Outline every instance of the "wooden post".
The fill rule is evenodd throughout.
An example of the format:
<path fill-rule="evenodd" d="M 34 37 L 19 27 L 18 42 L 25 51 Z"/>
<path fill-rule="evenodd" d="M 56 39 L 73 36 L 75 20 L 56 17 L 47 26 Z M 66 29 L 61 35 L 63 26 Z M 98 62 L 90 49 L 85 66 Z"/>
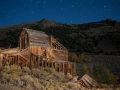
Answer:
<path fill-rule="evenodd" d="M 9 56 L 10 66 L 11 64 L 11 58 Z"/>
<path fill-rule="evenodd" d="M 34 68 L 36 68 L 36 56 L 35 55 L 33 56 L 34 60 Z"/>
<path fill-rule="evenodd" d="M 30 54 L 30 66 L 28 67 L 32 68 L 32 59 L 31 61 L 32 57 L 31 59 L 32 54 Z"/>
<path fill-rule="evenodd" d="M 64 74 L 64 63 L 62 63 L 63 67 L 62 66 L 62 71 Z"/>
<path fill-rule="evenodd" d="M 38 46 L 36 46 L 36 53 L 38 56 Z"/>
<path fill-rule="evenodd" d="M 59 73 L 61 68 L 60 67 L 60 63 L 58 63 L 59 72 L 58 70 Z"/>
<path fill-rule="evenodd" d="M 34 68 L 34 55 L 32 55 L 32 68 Z"/>
<path fill-rule="evenodd" d="M 36 55 L 36 46 L 34 46 L 34 52 Z"/>
<path fill-rule="evenodd" d="M 45 69 L 47 66 L 47 61 L 45 61 Z"/>
<path fill-rule="evenodd" d="M 52 47 L 52 35 L 50 35 L 50 47 Z"/>
<path fill-rule="evenodd" d="M 42 61 L 42 68 L 43 66 L 43 59 Z"/>
<path fill-rule="evenodd" d="M 12 65 L 12 58 L 10 56 L 10 65 Z"/>
<path fill-rule="evenodd" d="M 54 68 L 53 66 L 53 62 L 51 62 L 51 67 Z"/>
<path fill-rule="evenodd" d="M 10 57 L 10 58 L 11 66 L 13 62 L 12 61 L 12 57 Z"/>
<path fill-rule="evenodd" d="M 12 57 L 12 66 L 14 63 L 14 57 Z"/>
<path fill-rule="evenodd" d="M 16 57 L 16 66 L 18 63 L 18 54 Z"/>
<path fill-rule="evenodd" d="M 20 40 L 19 43 L 19 47 L 21 50 L 21 37 L 18 39 Z"/>
<path fill-rule="evenodd" d="M 76 74 L 76 63 L 74 63 L 74 71 Z"/>
<path fill-rule="evenodd" d="M 16 55 L 14 58 L 14 63 L 16 66 Z"/>
<path fill-rule="evenodd" d="M 17 65 L 19 65 L 19 55 L 16 57 L 18 58 L 17 61 Z"/>
<path fill-rule="evenodd" d="M 15 59 L 14 61 L 15 57 L 14 55 L 13 60 L 13 64 L 15 64 Z"/>
<path fill-rule="evenodd" d="M 72 74 L 71 73 L 71 63 L 69 61 L 68 66 L 68 73 Z"/>
<path fill-rule="evenodd" d="M 55 71 L 58 71 L 56 70 L 57 66 L 56 62 L 55 61 Z"/>
<path fill-rule="evenodd" d="M 50 66 L 50 62 L 48 60 L 47 64 L 48 62 L 48 69 Z"/>
<path fill-rule="evenodd" d="M 33 60 L 33 68 L 35 68 L 35 56 L 34 55 L 32 56 Z"/>
<path fill-rule="evenodd" d="M 36 60 L 35 59 L 35 55 L 33 55 L 33 68 L 35 68 L 36 64 L 35 66 Z"/>
<path fill-rule="evenodd" d="M 30 66 L 32 69 L 33 65 L 32 53 L 30 57 L 31 62 Z"/>
<path fill-rule="evenodd" d="M 40 64 L 40 57 L 38 56 L 37 68 L 39 68 Z"/>
<path fill-rule="evenodd" d="M 64 63 L 64 73 L 67 74 L 67 63 Z"/>
<path fill-rule="evenodd" d="M 72 76 L 72 62 L 71 64 L 71 68 L 70 71 L 71 69 L 70 73 Z"/>

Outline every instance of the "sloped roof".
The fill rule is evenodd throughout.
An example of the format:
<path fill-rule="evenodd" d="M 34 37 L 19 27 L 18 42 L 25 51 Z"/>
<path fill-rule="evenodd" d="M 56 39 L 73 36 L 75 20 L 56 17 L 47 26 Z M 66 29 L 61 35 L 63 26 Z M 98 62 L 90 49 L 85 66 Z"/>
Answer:
<path fill-rule="evenodd" d="M 11 55 L 15 54 L 14 55 L 19 53 L 19 48 L 12 48 L 8 49 L 2 50 L 1 49 L 0 54 L 13 54 Z"/>
<path fill-rule="evenodd" d="M 37 46 L 48 47 L 50 47 L 50 45 L 49 36 L 44 32 L 30 29 L 24 28 L 24 30 L 28 33 L 30 45 L 31 45 L 35 46 L 33 45 Z"/>

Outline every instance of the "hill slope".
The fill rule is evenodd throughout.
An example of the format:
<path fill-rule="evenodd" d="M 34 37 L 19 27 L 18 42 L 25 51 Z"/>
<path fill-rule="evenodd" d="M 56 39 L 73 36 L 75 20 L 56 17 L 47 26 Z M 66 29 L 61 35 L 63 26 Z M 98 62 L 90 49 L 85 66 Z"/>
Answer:
<path fill-rule="evenodd" d="M 52 35 L 61 43 L 71 52 L 74 52 L 78 54 L 78 55 L 81 53 L 86 53 L 90 55 L 94 60 L 93 62 L 95 65 L 97 60 L 98 61 L 97 64 L 100 60 L 100 63 L 105 65 L 106 67 L 110 69 L 110 71 L 119 76 L 120 76 L 120 73 L 116 72 L 120 70 L 120 67 L 117 63 L 117 68 L 115 63 L 114 65 L 111 63 L 112 61 L 120 63 L 119 58 L 115 58 L 114 59 L 115 55 L 120 55 L 120 22 L 115 21 L 110 19 L 103 20 L 98 22 L 87 23 L 83 24 L 64 24 L 56 22 L 51 20 L 45 19 L 42 20 L 34 22 L 24 23 L 16 25 L 8 26 L 4 27 L 0 27 L 0 47 L 4 47 L 7 48 L 12 47 L 16 47 L 18 46 L 19 36 L 22 29 L 23 28 L 28 28 L 43 31 L 47 33 L 48 35 Z M 103 55 L 112 55 L 111 58 L 113 55 L 113 59 L 111 59 Z M 107 63 L 108 61 L 105 60 L 111 60 L 108 66 Z M 95 54 L 97 54 L 97 56 L 91 56 Z M 113 67 L 111 70 L 111 66 Z"/>
<path fill-rule="evenodd" d="M 110 19 L 102 20 L 104 21 L 90 23 L 82 24 L 71 24 L 73 25 L 67 24 L 63 24 L 50 20 L 46 19 L 42 19 L 44 20 L 33 22 L 20 24 L 11 26 L 3 27 L 0 28 L 0 47 L 7 47 L 11 46 L 12 47 L 16 47 L 18 44 L 18 38 L 20 33 L 23 27 L 24 28 L 29 28 L 46 32 L 47 34 L 52 35 L 56 38 L 64 45 L 69 49 L 73 49 L 77 51 L 78 52 L 97 53 L 95 54 L 99 53 L 112 54 L 119 53 L 120 51 L 120 22 L 115 21 Z"/>

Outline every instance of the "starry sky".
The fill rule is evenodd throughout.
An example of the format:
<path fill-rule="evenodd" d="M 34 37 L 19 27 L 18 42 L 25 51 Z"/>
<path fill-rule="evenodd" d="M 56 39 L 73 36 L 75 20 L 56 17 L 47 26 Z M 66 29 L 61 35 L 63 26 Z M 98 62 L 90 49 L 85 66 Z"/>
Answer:
<path fill-rule="evenodd" d="M 120 0 L 0 0 L 0 26 L 6 26 L 16 24 L 20 24 L 20 23 L 37 21 L 41 20 L 44 18 L 67 24 L 78 24 L 91 22 L 95 22 L 107 19 L 108 18 L 110 18 L 114 20 L 120 21 Z"/>

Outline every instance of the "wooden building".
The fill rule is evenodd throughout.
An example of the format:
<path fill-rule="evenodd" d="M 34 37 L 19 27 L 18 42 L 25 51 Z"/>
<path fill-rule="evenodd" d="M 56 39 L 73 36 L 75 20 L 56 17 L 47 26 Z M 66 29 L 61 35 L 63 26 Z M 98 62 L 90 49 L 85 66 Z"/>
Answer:
<path fill-rule="evenodd" d="M 23 28 L 23 29 L 20 35 L 19 40 L 19 47 L 17 48 L 1 50 L 0 53 L 0 62 L 2 62 L 2 65 L 10 64 L 8 65 L 16 64 L 22 66 L 20 67 L 27 66 L 31 68 L 36 67 L 34 68 L 39 68 L 44 67 L 44 68 L 48 67 L 52 67 L 55 68 L 56 71 L 66 73 L 64 74 L 70 73 L 71 75 L 73 71 L 76 72 L 76 67 L 75 63 L 69 62 L 68 59 L 68 50 L 61 44 L 52 36 L 47 35 L 45 32 L 33 30 L 31 29 Z"/>

